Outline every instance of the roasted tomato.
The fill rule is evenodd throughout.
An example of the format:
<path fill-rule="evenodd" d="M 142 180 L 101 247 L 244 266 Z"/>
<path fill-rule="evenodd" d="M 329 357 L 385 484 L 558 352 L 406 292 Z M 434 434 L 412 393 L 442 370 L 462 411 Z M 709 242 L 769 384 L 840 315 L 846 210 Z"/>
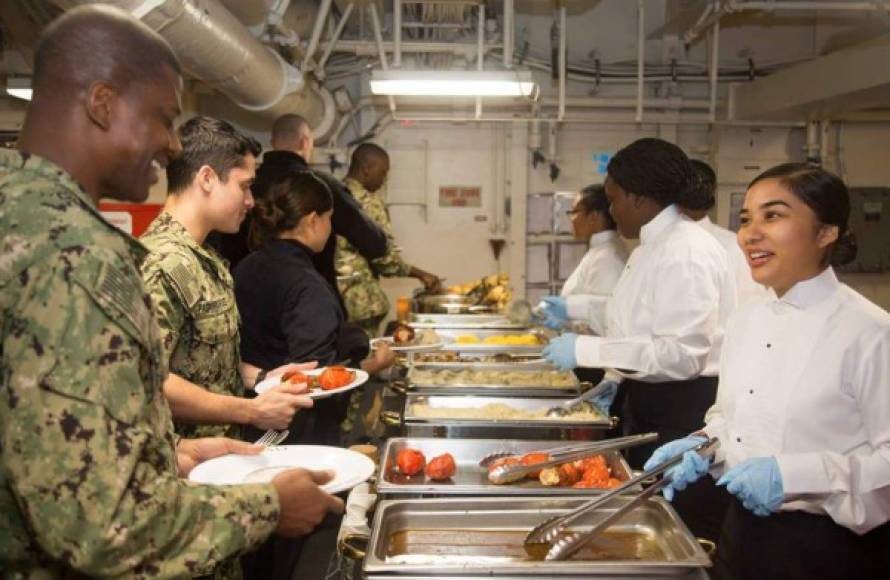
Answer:
<path fill-rule="evenodd" d="M 305 384 L 310 383 L 310 377 L 298 371 L 292 371 L 294 372 L 284 373 L 281 378 L 281 382 L 284 382 L 296 385 Z"/>
<path fill-rule="evenodd" d="M 343 387 L 352 382 L 355 378 L 355 373 L 342 366 L 332 366 L 325 369 L 318 377 L 318 385 L 325 390 L 331 390 Z"/>
<path fill-rule="evenodd" d="M 412 476 L 417 474 L 423 471 L 426 461 L 425 456 L 417 449 L 407 448 L 400 451 L 397 455 L 396 462 L 401 473 L 405 475 Z"/>
<path fill-rule="evenodd" d="M 549 454 L 540 452 L 533 452 L 525 455 L 520 458 L 520 462 L 522 465 L 529 466 L 548 461 L 550 458 Z M 528 474 L 527 478 L 538 479 L 540 474 L 540 470 Z"/>
<path fill-rule="evenodd" d="M 450 479 L 456 472 L 456 465 L 453 456 L 449 453 L 445 453 L 430 460 L 425 469 L 426 476 L 435 481 Z"/>
<path fill-rule="evenodd" d="M 393 330 L 392 336 L 394 344 L 399 345 L 409 344 L 415 337 L 415 332 L 413 328 L 404 324 L 400 324 Z"/>

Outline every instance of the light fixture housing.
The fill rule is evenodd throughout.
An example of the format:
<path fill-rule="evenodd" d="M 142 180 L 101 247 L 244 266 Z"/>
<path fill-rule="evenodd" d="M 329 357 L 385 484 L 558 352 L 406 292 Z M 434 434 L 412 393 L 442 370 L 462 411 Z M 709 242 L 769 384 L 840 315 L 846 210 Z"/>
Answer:
<path fill-rule="evenodd" d="M 407 96 L 499 97 L 529 97 L 536 91 L 536 85 L 529 71 L 468 71 L 450 70 L 446 71 L 418 70 L 374 70 L 371 74 L 370 84 L 372 93 L 378 95 Z"/>
<path fill-rule="evenodd" d="M 31 79 L 26 77 L 7 77 L 6 86 L 6 93 L 11 96 L 17 98 L 30 101 L 32 97 L 33 90 L 31 84 Z"/>

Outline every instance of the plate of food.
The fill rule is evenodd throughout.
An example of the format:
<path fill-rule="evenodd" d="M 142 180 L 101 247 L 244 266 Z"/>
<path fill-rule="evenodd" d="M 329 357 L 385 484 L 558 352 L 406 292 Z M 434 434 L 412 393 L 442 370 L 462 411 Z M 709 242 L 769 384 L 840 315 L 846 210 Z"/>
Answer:
<path fill-rule="evenodd" d="M 440 349 L 447 344 L 446 340 L 440 336 L 432 329 L 424 329 L 416 330 L 410 326 L 405 324 L 399 324 L 394 330 L 391 336 L 372 339 L 371 344 L 372 347 L 381 342 L 389 344 L 391 350 L 398 352 L 415 352 L 434 351 Z"/>
<path fill-rule="evenodd" d="M 266 448 L 261 454 L 251 456 L 231 454 L 215 458 L 204 462 L 195 467 L 189 474 L 189 480 L 197 483 L 217 485 L 231 485 L 269 482 L 278 474 L 289 469 L 302 468 L 313 470 L 331 470 L 335 472 L 334 478 L 321 487 L 328 493 L 338 493 L 346 491 L 367 480 L 374 472 L 376 468 L 375 463 L 362 454 L 346 449 L 336 447 L 307 445 L 283 445 Z"/>
<path fill-rule="evenodd" d="M 307 384 L 309 389 L 307 394 L 313 399 L 324 399 L 340 393 L 347 392 L 364 384 L 369 378 L 368 373 L 360 369 L 354 369 L 341 366 L 332 366 L 311 370 L 290 372 L 277 377 L 271 377 L 264 380 L 255 386 L 256 393 L 261 394 L 267 390 L 285 382 L 293 384 Z"/>

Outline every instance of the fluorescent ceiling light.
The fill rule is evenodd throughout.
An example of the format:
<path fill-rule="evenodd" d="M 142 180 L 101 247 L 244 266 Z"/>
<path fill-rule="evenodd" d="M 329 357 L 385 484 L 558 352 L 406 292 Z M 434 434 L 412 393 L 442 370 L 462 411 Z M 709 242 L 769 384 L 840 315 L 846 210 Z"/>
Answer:
<path fill-rule="evenodd" d="M 445 71 L 373 70 L 370 82 L 372 93 L 379 95 L 408 96 L 472 96 L 526 97 L 534 92 L 536 86 L 529 71 Z"/>
<path fill-rule="evenodd" d="M 7 77 L 6 91 L 10 96 L 30 101 L 32 97 L 31 81 L 29 78 L 15 77 Z"/>

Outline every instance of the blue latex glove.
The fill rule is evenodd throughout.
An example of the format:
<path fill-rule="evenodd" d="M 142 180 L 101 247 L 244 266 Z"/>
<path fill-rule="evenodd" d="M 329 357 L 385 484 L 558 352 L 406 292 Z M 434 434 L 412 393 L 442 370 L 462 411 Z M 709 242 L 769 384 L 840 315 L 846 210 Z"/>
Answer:
<path fill-rule="evenodd" d="M 594 389 L 598 388 L 605 383 L 605 386 L 603 391 L 589 400 L 589 402 L 600 410 L 604 415 L 609 416 L 610 408 L 617 394 L 619 384 L 617 381 L 610 379 L 603 379 Z"/>
<path fill-rule="evenodd" d="M 540 307 L 543 312 L 543 318 L 540 322 L 545 326 L 554 330 L 560 330 L 568 321 L 567 306 L 567 302 L 565 298 L 560 296 L 546 296 L 541 299 Z"/>
<path fill-rule="evenodd" d="M 783 485 L 778 464 L 774 457 L 761 457 L 746 460 L 729 470 L 718 480 L 717 485 L 725 485 L 727 490 L 734 495 L 743 503 L 744 507 L 759 516 L 767 516 L 777 511 L 781 507 L 784 497 Z"/>
<path fill-rule="evenodd" d="M 572 333 L 566 333 L 550 340 L 549 344 L 545 348 L 542 353 L 543 358 L 561 370 L 569 370 L 573 369 L 577 366 L 577 362 L 575 352 L 575 345 L 579 335 Z"/>
<path fill-rule="evenodd" d="M 676 491 L 682 491 L 691 483 L 695 482 L 708 472 L 709 460 L 702 457 L 696 452 L 690 449 L 708 440 L 704 437 L 693 435 L 667 443 L 656 449 L 644 465 L 644 470 L 652 469 L 674 456 L 683 453 L 683 458 L 681 462 L 668 469 L 663 476 L 668 482 L 662 490 L 662 494 L 668 501 L 672 501 Z"/>

